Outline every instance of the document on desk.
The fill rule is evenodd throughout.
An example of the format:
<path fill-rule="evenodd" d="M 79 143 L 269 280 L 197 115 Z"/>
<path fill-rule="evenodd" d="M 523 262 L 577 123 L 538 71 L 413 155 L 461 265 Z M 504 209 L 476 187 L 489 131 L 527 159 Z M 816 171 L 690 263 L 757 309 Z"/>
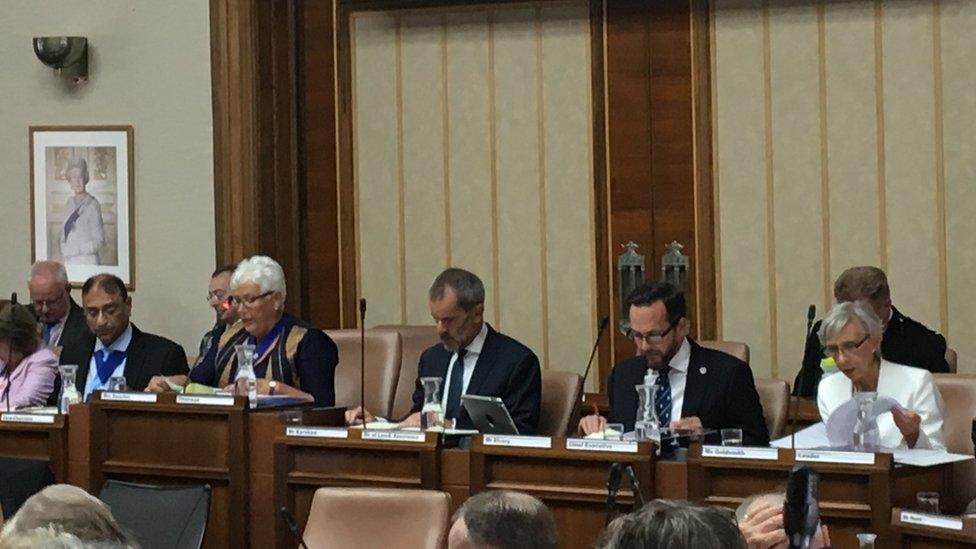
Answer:
<path fill-rule="evenodd" d="M 825 424 L 820 422 L 803 429 L 795 433 L 795 448 L 800 449 L 824 448 L 830 446 Z M 771 447 L 782 448 L 792 448 L 792 436 L 788 435 L 770 442 Z"/>
<path fill-rule="evenodd" d="M 975 458 L 971 455 L 950 453 L 943 450 L 925 449 L 895 449 L 893 452 L 893 458 L 896 463 L 921 467 L 926 467 L 970 460 Z"/>

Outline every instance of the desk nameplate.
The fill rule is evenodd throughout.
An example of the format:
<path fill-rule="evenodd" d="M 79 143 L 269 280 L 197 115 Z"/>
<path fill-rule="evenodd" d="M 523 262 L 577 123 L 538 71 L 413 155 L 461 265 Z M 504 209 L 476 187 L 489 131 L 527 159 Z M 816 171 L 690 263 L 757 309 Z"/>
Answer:
<path fill-rule="evenodd" d="M 286 428 L 286 436 L 291 437 L 331 438 L 336 439 L 348 439 L 348 430 L 344 428 L 324 428 L 312 427 L 290 426 Z"/>
<path fill-rule="evenodd" d="M 859 452 L 837 451 L 809 450 L 795 450 L 795 461 L 800 462 L 816 462 L 867 465 L 871 465 L 875 464 L 875 453 Z"/>
<path fill-rule="evenodd" d="M 7 413 L 0 414 L 0 421 L 5 422 L 23 423 L 42 424 L 55 424 L 55 416 L 48 414 L 15 413 L 9 412 Z"/>
<path fill-rule="evenodd" d="M 721 458 L 763 460 L 776 461 L 778 458 L 778 448 L 718 446 L 707 445 L 702 447 L 702 457 Z"/>
<path fill-rule="evenodd" d="M 101 400 L 106 401 L 128 402 L 157 403 L 157 395 L 153 393 L 129 392 L 120 392 L 104 391 L 101 395 Z"/>
<path fill-rule="evenodd" d="M 623 441 L 574 438 L 566 439 L 566 450 L 607 452 L 630 453 L 638 453 L 638 443 L 635 441 Z"/>
<path fill-rule="evenodd" d="M 963 528 L 963 522 L 960 518 L 907 511 L 902 511 L 900 517 L 902 523 L 926 526 L 942 529 L 961 531 Z"/>
<path fill-rule="evenodd" d="M 500 446 L 511 447 L 534 448 L 550 449 L 552 446 L 552 441 L 551 437 L 522 436 L 514 435 L 484 435 L 482 440 L 485 446 Z"/>
<path fill-rule="evenodd" d="M 234 396 L 212 395 L 191 395 L 181 394 L 176 396 L 176 404 L 212 406 L 234 406 Z"/>
<path fill-rule="evenodd" d="M 377 430 L 372 430 L 366 429 L 361 432 L 361 439 L 364 440 L 420 443 L 426 442 L 426 433 L 422 431 Z"/>

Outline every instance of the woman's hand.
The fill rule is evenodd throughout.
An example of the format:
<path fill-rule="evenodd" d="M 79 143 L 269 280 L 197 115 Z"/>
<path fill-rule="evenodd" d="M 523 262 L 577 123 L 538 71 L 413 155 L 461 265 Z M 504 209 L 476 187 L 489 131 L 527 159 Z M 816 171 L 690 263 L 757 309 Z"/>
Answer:
<path fill-rule="evenodd" d="M 893 407 L 891 411 L 894 422 L 905 439 L 909 448 L 914 448 L 918 440 L 921 420 L 920 415 L 914 411 L 899 407 Z"/>
<path fill-rule="evenodd" d="M 787 537 L 783 525 L 783 507 L 779 505 L 763 504 L 750 506 L 749 512 L 738 525 L 740 530 L 747 542 L 749 549 L 769 549 L 787 541 Z"/>

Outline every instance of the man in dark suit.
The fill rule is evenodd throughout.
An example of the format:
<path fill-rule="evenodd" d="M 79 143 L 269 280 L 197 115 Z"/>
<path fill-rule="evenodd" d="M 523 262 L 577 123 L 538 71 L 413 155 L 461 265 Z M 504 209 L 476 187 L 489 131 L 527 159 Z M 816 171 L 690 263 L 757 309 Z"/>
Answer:
<path fill-rule="evenodd" d="M 82 289 L 83 307 L 87 324 L 91 333 L 85 346 L 70 351 L 66 348 L 62 353 L 62 364 L 78 364 L 76 383 L 78 390 L 86 398 L 95 390 L 103 389 L 111 377 L 124 376 L 128 390 L 143 391 L 153 375 L 179 375 L 188 373 L 186 356 L 182 347 L 166 338 L 143 332 L 130 322 L 131 301 L 124 284 L 118 277 L 110 274 L 99 274 L 88 279 Z"/>
<path fill-rule="evenodd" d="M 69 349 L 69 353 L 85 346 L 92 336 L 86 324 L 84 310 L 70 297 L 70 286 L 64 266 L 60 263 L 53 261 L 38 261 L 31 268 L 28 284 L 32 311 L 40 323 L 42 338 L 47 346 L 60 352 L 64 349 Z"/>
<path fill-rule="evenodd" d="M 457 428 L 471 429 L 473 425 L 467 412 L 461 405 L 461 395 L 465 394 L 498 397 L 502 399 L 520 434 L 534 434 L 538 426 L 541 398 L 541 372 L 537 357 L 531 350 L 517 341 L 492 329 L 483 319 L 485 293 L 483 283 L 476 275 L 462 269 L 448 268 L 436 278 L 429 291 L 429 307 L 442 343 L 426 349 L 420 358 L 411 414 L 401 424 L 405 426 L 420 425 L 420 415 L 424 402 L 424 391 L 419 378 L 436 377 L 443 379 L 441 402 L 446 420 L 453 420 Z M 362 415 L 358 408 L 347 412 L 347 422 L 352 423 L 361 419 Z M 373 418 L 367 411 L 365 420 L 369 421 Z"/>
<path fill-rule="evenodd" d="M 638 355 L 616 364 L 609 377 L 610 422 L 623 424 L 627 432 L 634 428 L 638 404 L 637 385 L 654 385 L 656 412 L 662 425 L 670 425 L 672 429 L 741 428 L 745 445 L 768 445 L 769 437 L 751 370 L 747 364 L 728 354 L 701 347 L 688 337 L 690 323 L 686 317 L 686 303 L 683 294 L 674 286 L 665 282 L 652 282 L 635 289 L 628 298 L 630 328 L 628 333 L 637 346 Z M 603 430 L 608 420 L 596 414 L 580 419 L 580 429 L 586 434 Z"/>
<path fill-rule="evenodd" d="M 885 273 L 879 268 L 867 266 L 849 268 L 839 276 L 834 285 L 834 295 L 837 303 L 860 301 L 868 302 L 882 322 L 883 334 L 880 353 L 884 359 L 900 364 L 921 368 L 934 373 L 949 373 L 949 367 L 945 357 L 947 344 L 944 337 L 898 311 L 892 304 L 889 285 Z M 806 342 L 802 367 L 795 380 L 793 394 L 807 397 L 815 397 L 823 372 L 821 365 L 824 355 L 818 334 L 821 324 L 819 320 L 812 328 Z"/>

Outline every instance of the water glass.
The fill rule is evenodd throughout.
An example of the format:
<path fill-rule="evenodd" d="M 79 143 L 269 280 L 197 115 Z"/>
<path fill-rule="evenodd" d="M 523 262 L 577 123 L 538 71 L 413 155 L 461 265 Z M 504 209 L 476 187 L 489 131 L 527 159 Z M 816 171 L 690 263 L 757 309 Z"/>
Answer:
<path fill-rule="evenodd" d="M 114 392 L 123 392 L 127 390 L 126 380 L 124 376 L 112 376 L 108 381 L 106 388 L 107 391 Z"/>
<path fill-rule="evenodd" d="M 604 440 L 621 440 L 624 432 L 624 425 L 621 423 L 607 423 L 604 428 L 603 435 Z"/>
<path fill-rule="evenodd" d="M 722 446 L 743 446 L 743 433 L 741 428 L 725 428 L 720 430 L 721 440 Z"/>
<path fill-rule="evenodd" d="M 920 512 L 932 514 L 940 514 L 940 494 L 937 492 L 918 492 L 916 495 L 917 508 Z"/>

